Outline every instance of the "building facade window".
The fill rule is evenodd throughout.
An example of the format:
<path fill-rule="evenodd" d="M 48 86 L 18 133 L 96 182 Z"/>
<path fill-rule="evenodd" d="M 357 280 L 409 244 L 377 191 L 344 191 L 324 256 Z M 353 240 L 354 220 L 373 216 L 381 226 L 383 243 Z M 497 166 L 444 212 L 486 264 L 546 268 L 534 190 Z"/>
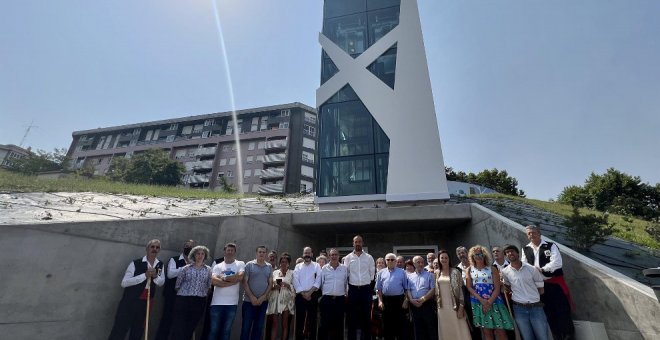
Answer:
<path fill-rule="evenodd" d="M 371 194 L 385 194 L 387 184 L 387 171 L 389 152 L 389 139 L 351 88 L 347 86 L 320 107 L 320 114 L 321 132 L 319 138 L 319 187 L 317 191 L 319 197 L 360 195 Z"/>
<path fill-rule="evenodd" d="M 267 130 L 268 120 L 268 116 L 263 116 L 262 118 L 261 116 L 261 121 L 260 130 Z"/>
<path fill-rule="evenodd" d="M 309 138 L 303 137 L 303 147 L 308 148 L 314 150 L 316 149 L 316 144 L 315 140 Z"/>
<path fill-rule="evenodd" d="M 227 164 L 227 160 L 226 158 L 222 158 L 221 160 L 220 158 L 219 165 L 220 166 L 225 166 Z"/>
<path fill-rule="evenodd" d="M 188 135 L 192 133 L 193 126 L 184 126 L 181 133 L 183 135 Z"/>
<path fill-rule="evenodd" d="M 315 160 L 314 154 L 310 152 L 304 151 L 302 153 L 302 160 L 309 163 L 314 164 Z"/>
<path fill-rule="evenodd" d="M 280 121 L 278 129 L 279 128 L 280 129 L 287 129 L 289 126 L 289 122 L 281 122 Z"/>
<path fill-rule="evenodd" d="M 264 149 L 265 147 L 265 141 L 262 141 L 258 142 L 258 149 Z"/>
<path fill-rule="evenodd" d="M 316 135 L 316 128 L 312 126 L 306 125 L 304 125 L 303 129 L 303 133 L 310 136 L 315 137 Z"/>
<path fill-rule="evenodd" d="M 288 109 L 284 109 L 286 110 L 281 110 L 281 112 L 280 116 L 282 117 L 286 117 L 290 116 L 291 111 Z"/>
<path fill-rule="evenodd" d="M 246 159 L 246 163 L 248 163 L 249 164 L 254 162 L 254 156 L 248 156 Z"/>
<path fill-rule="evenodd" d="M 253 142 L 250 142 L 248 145 L 248 150 L 251 151 L 255 149 L 255 144 L 257 143 Z"/>
<path fill-rule="evenodd" d="M 244 177 L 246 178 L 251 176 L 252 174 L 252 170 L 250 169 L 248 169 L 244 171 Z"/>
<path fill-rule="evenodd" d="M 227 164 L 231 165 L 235 165 L 236 163 L 236 158 L 231 157 L 233 158 L 229 158 L 229 163 Z"/>

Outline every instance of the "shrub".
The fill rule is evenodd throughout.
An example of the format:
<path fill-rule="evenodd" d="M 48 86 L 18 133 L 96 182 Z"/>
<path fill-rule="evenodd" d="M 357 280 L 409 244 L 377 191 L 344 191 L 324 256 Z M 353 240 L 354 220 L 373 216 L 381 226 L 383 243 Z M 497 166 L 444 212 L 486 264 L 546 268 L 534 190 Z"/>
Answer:
<path fill-rule="evenodd" d="M 574 207 L 572 214 L 566 221 L 567 233 L 567 238 L 572 242 L 574 247 L 579 249 L 586 250 L 590 248 L 595 244 L 604 242 L 614 231 L 614 226 L 608 224 L 608 218 L 607 214 L 600 216 L 592 214 L 581 215 L 576 207 Z"/>

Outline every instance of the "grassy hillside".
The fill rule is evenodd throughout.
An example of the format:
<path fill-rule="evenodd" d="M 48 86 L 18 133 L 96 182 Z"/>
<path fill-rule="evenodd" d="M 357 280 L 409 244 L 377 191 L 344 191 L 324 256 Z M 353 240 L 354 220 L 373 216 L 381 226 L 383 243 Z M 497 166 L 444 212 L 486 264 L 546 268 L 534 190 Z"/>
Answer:
<path fill-rule="evenodd" d="M 62 179 L 40 179 L 35 176 L 28 176 L 15 173 L 0 169 L 0 191 L 11 192 L 93 192 L 119 194 L 140 195 L 162 197 L 169 197 L 197 199 L 232 198 L 241 197 L 237 194 L 229 194 L 222 192 L 216 192 L 205 190 L 198 190 L 176 187 L 149 185 L 120 183 L 99 179 L 89 179 L 78 177 L 73 177 Z"/>
<path fill-rule="evenodd" d="M 608 221 L 615 226 L 616 230 L 613 236 L 641 245 L 654 249 L 660 249 L 660 243 L 649 235 L 645 229 L 649 226 L 650 222 L 635 218 L 614 214 L 608 214 Z M 555 202 L 550 202 L 513 196 L 498 194 L 484 194 L 471 196 L 477 199 L 482 198 L 505 199 L 516 201 L 531 205 L 566 218 L 572 215 L 572 206 Z M 603 215 L 603 213 L 592 209 L 580 208 L 580 214 L 588 214 Z"/>

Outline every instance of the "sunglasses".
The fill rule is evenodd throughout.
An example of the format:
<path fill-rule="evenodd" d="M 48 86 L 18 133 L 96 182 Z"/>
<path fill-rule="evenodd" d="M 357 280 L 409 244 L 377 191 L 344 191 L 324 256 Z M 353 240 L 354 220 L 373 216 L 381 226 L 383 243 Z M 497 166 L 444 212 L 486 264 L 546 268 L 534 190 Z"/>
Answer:
<path fill-rule="evenodd" d="M 395 261 L 395 259 L 386 259 L 386 261 Z"/>
<path fill-rule="evenodd" d="M 474 256 L 477 257 L 482 257 L 485 255 L 481 253 L 475 253 Z"/>

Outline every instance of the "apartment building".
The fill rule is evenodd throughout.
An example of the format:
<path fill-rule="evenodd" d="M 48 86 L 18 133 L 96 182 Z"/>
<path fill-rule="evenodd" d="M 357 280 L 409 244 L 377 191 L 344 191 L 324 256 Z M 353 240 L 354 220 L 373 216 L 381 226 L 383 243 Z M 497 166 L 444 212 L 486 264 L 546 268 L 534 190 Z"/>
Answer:
<path fill-rule="evenodd" d="M 294 103 L 236 111 L 236 125 L 233 120 L 232 112 L 217 113 L 73 132 L 73 140 L 68 152 L 74 168 L 93 167 L 96 175 L 105 175 L 114 157 L 129 157 L 149 149 L 159 148 L 168 152 L 171 158 L 180 161 L 186 168 L 183 181 L 186 186 L 196 188 L 222 189 L 222 178 L 238 189 L 241 182 L 244 193 L 284 194 L 314 191 L 317 135 L 318 124 L 316 110 L 306 105 L 296 102 Z M 234 125 L 238 127 L 239 143 L 235 143 Z"/>
<path fill-rule="evenodd" d="M 3 145 L 5 144 L 0 144 L 0 167 L 8 167 L 11 165 L 13 160 L 24 158 L 31 154 L 30 148 L 26 149 L 20 147 L 12 144 Z"/>

